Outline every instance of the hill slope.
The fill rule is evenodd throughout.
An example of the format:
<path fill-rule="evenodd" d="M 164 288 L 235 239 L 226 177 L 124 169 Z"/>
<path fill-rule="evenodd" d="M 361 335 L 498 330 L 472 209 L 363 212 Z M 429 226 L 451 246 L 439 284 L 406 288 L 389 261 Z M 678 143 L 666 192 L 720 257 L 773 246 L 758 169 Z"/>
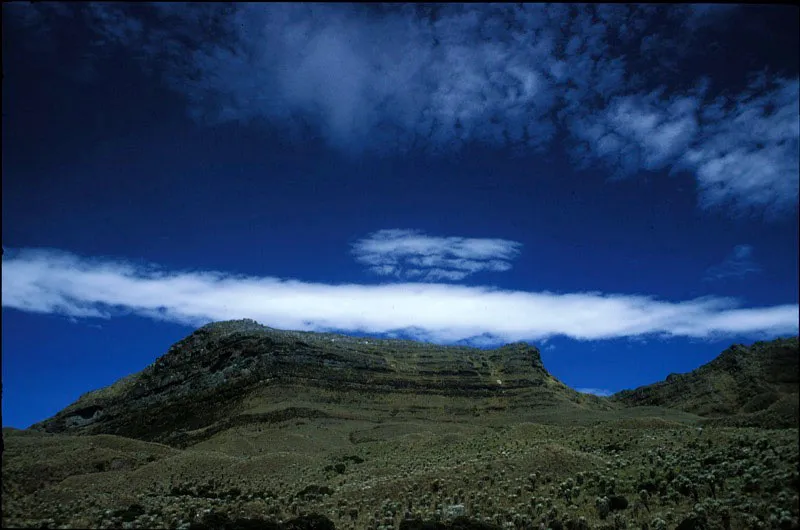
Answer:
<path fill-rule="evenodd" d="M 105 388 L 86 394 L 54 417 L 35 425 L 31 429 L 54 433 L 111 434 L 183 447 L 202 441 L 219 432 L 244 424 L 273 423 L 293 418 L 327 417 L 352 420 L 425 419 L 451 420 L 457 417 L 480 417 L 483 413 L 541 409 L 604 410 L 614 407 L 601 399 L 575 392 L 546 372 L 537 349 L 525 343 L 510 344 L 493 350 L 438 346 L 410 341 L 365 339 L 321 333 L 279 331 L 247 320 L 208 324 L 171 347 L 168 352 L 142 371 Z"/>
<path fill-rule="evenodd" d="M 625 406 L 624 393 L 612 400 L 575 393 L 546 372 L 536 348 L 522 343 L 486 350 L 274 330 L 247 320 L 207 325 L 181 341 L 150 366 L 106 388 L 90 392 L 52 418 L 27 430 L 3 429 L 2 527 L 173 528 L 226 528 L 378 530 L 426 528 L 499 530 L 513 524 L 515 528 L 767 528 L 767 518 L 779 513 L 779 528 L 797 528 L 798 430 L 696 429 L 699 415 L 656 406 Z M 652 404 L 674 403 L 699 412 L 717 394 L 697 391 L 706 380 L 726 383 L 722 395 L 736 405 L 750 380 L 788 396 L 794 387 L 792 347 L 778 342 L 754 348 L 770 348 L 770 354 L 754 358 L 734 347 L 695 373 L 671 377 L 666 390 L 651 399 Z M 747 492 L 747 503 L 731 492 Z"/>
<path fill-rule="evenodd" d="M 625 390 L 611 396 L 611 400 L 629 406 L 654 406 L 672 408 L 706 417 L 707 423 L 732 426 L 777 427 L 797 427 L 800 420 L 798 397 L 800 386 L 798 337 L 794 337 L 766 342 L 757 342 L 751 346 L 733 345 L 710 362 L 691 372 L 684 374 L 671 374 L 665 381 L 631 390 Z"/>

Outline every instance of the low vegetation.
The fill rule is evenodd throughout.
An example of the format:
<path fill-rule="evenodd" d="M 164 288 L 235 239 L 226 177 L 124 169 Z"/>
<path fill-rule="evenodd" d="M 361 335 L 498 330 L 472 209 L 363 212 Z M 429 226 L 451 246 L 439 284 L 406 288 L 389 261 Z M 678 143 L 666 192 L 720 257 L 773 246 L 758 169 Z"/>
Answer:
<path fill-rule="evenodd" d="M 289 423 L 263 429 L 264 456 L 235 456 L 199 449 L 171 450 L 152 444 L 105 436 L 118 444 L 115 449 L 97 446 L 99 438 L 5 432 L 3 518 L 4 527 L 101 528 L 246 528 L 271 528 L 256 524 L 297 525 L 301 516 L 323 516 L 337 529 L 454 528 L 553 528 L 719 529 L 736 528 L 792 529 L 798 526 L 798 433 L 797 429 L 701 428 L 659 419 L 631 418 L 579 427 L 525 423 L 505 427 L 444 425 L 394 426 L 376 423 L 374 439 L 343 447 L 336 443 L 327 451 L 286 451 L 293 439 L 330 434 L 333 441 L 353 426 L 315 419 L 303 425 Z M 71 446 L 73 469 L 64 470 L 64 454 L 40 455 L 29 450 L 35 443 Z M 270 452 L 278 438 L 280 451 Z M 253 430 L 237 435 L 254 437 Z"/>

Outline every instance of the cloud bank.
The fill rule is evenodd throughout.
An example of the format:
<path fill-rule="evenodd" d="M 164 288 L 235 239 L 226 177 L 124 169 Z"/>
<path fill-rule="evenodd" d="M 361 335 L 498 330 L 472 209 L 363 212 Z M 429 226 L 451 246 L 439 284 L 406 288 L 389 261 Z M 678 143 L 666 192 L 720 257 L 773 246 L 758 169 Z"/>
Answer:
<path fill-rule="evenodd" d="M 709 31 L 747 7 L 702 5 L 452 4 L 427 5 L 275 4 L 187 4 L 159 3 L 140 5 L 97 3 L 56 8 L 39 3 L 9 10 L 32 29 L 60 20 L 81 21 L 93 34 L 94 54 L 101 55 L 118 46 L 133 52 L 139 63 L 187 99 L 190 114 L 201 123 L 262 121 L 301 142 L 317 137 L 346 153 L 454 153 L 473 145 L 510 148 L 523 153 L 550 151 L 560 131 L 574 163 L 584 169 L 608 168 L 613 178 L 630 177 L 644 171 L 687 171 L 696 178 L 701 207 L 780 212 L 796 209 L 798 194 L 798 69 L 777 74 L 750 72 L 758 78 L 740 91 L 706 76 L 693 79 L 685 71 L 689 57 L 717 61 L 705 39 Z"/>
<path fill-rule="evenodd" d="M 387 229 L 375 232 L 353 244 L 353 253 L 357 261 L 368 266 L 370 271 L 379 275 L 426 281 L 448 280 L 455 281 L 461 280 L 472 274 L 483 271 L 505 271 L 511 268 L 510 260 L 516 257 L 520 250 L 522 243 L 500 239 L 486 239 L 455 237 L 440 237 L 426 236 L 421 231 L 397 229 Z"/>
<path fill-rule="evenodd" d="M 527 292 L 445 284 L 407 283 L 380 285 L 339 284 L 333 285 L 267 277 L 240 276 L 210 271 L 167 271 L 157 267 L 110 260 L 90 259 L 55 250 L 25 249 L 7 251 L 2 260 L 2 306 L 28 312 L 57 314 L 80 318 L 107 318 L 124 313 L 196 326 L 213 321 L 247 317 L 277 328 L 316 331 L 350 331 L 376 334 L 395 333 L 439 343 L 490 339 L 496 343 L 564 336 L 580 340 L 594 340 L 655 334 L 667 336 L 706 337 L 741 335 L 765 337 L 798 332 L 798 305 L 741 308 L 731 299 L 705 298 L 674 302 L 657 300 L 650 296 L 617 294 Z"/>

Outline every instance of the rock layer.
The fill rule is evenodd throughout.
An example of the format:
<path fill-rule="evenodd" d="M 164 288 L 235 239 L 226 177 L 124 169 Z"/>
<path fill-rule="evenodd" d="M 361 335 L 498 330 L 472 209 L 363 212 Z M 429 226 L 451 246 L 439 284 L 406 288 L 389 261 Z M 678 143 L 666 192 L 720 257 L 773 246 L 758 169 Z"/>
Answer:
<path fill-rule="evenodd" d="M 405 396 L 439 396 L 436 408 L 501 410 L 562 404 L 603 407 L 601 400 L 575 392 L 549 374 L 542 363 L 538 349 L 526 343 L 514 343 L 492 350 L 438 346 L 410 341 L 360 338 L 332 334 L 279 331 L 248 320 L 215 323 L 202 327 L 170 348 L 168 352 L 142 371 L 105 388 L 86 394 L 54 417 L 31 427 L 49 432 L 112 434 L 184 446 L 234 424 L 283 420 L 294 417 L 349 416 L 343 407 L 331 413 L 320 399 L 307 398 L 308 406 L 279 406 L 280 394 L 290 388 L 312 389 L 351 403 L 367 405 L 374 414 L 383 402 L 387 418 L 401 409 Z M 425 401 L 414 410 L 424 416 Z M 267 412 L 248 413 L 254 406 Z M 394 398 L 399 406 L 386 406 Z"/>

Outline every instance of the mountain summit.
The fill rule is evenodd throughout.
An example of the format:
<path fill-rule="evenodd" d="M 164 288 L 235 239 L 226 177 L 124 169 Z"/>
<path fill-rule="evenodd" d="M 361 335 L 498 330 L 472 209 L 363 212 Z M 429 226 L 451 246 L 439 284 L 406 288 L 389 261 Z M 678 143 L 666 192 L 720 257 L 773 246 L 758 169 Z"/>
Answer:
<path fill-rule="evenodd" d="M 546 371 L 537 348 L 521 341 L 490 350 L 456 346 L 440 346 L 404 340 L 357 338 L 337 334 L 284 331 L 263 326 L 249 319 L 207 324 L 176 344 L 150 366 L 105 388 L 88 393 L 50 419 L 35 425 L 31 429 L 59 433 L 112 434 L 184 447 L 235 425 L 284 420 L 291 417 L 336 417 L 344 419 L 410 417 L 480 416 L 484 413 L 559 406 L 571 408 L 608 408 L 600 399 L 575 392 Z"/>

